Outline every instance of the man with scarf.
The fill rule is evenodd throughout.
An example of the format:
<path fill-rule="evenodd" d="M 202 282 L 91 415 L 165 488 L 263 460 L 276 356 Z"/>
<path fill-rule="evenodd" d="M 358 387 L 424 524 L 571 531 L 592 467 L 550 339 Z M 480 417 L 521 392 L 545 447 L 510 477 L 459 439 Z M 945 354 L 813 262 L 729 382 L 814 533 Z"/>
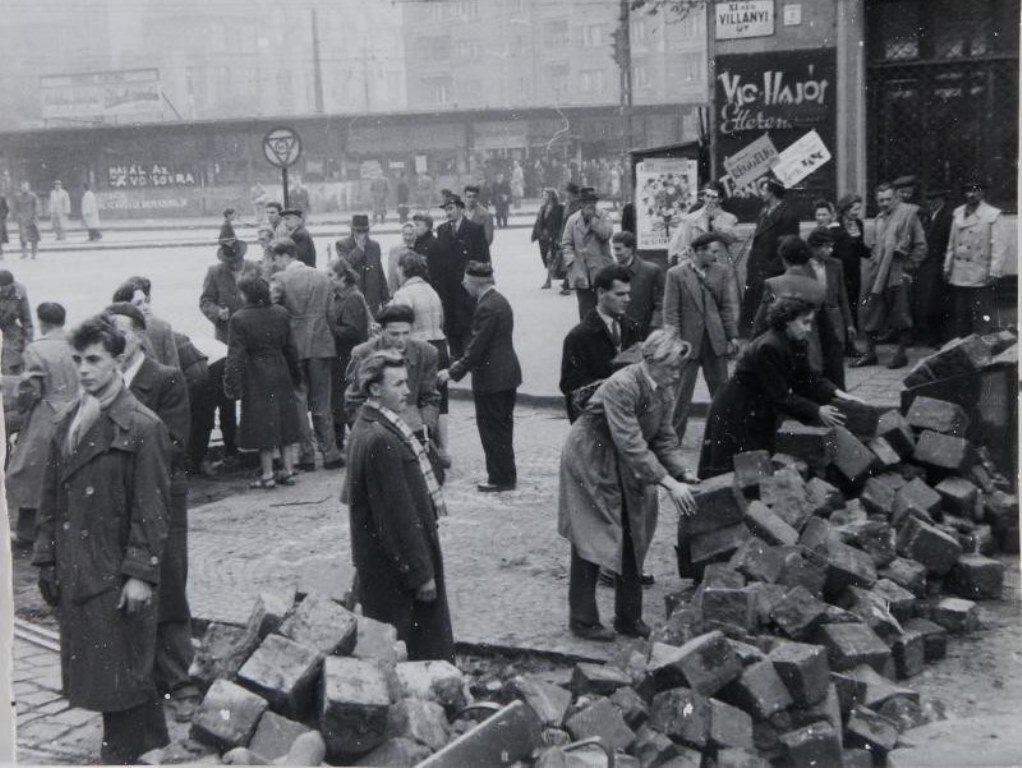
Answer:
<path fill-rule="evenodd" d="M 39 586 L 43 597 L 55 610 L 59 622 L 63 692 L 71 706 L 103 713 L 102 763 L 133 764 L 144 752 L 166 745 L 169 741 L 163 707 L 153 679 L 156 644 L 159 586 L 168 522 L 170 440 L 165 425 L 127 390 L 120 369 L 127 340 L 109 318 L 99 316 L 85 321 L 70 338 L 82 395 L 57 415 L 38 512 L 38 530 L 32 561 L 39 569 Z"/>
<path fill-rule="evenodd" d="M 371 354 L 360 363 L 354 383 L 364 400 L 351 434 L 348 470 L 340 501 L 349 504 L 352 556 L 358 574 L 357 595 L 367 617 L 394 625 L 412 660 L 454 660 L 453 638 L 445 587 L 437 520 L 447 512 L 442 494 L 425 449 L 402 417 L 409 396 L 408 373 L 402 355 L 394 350 L 382 350 Z"/>

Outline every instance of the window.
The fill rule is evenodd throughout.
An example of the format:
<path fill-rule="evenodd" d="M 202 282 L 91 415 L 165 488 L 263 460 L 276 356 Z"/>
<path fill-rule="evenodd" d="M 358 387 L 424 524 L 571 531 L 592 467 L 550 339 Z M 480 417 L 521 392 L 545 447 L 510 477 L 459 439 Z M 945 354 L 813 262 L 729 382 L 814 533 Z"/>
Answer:
<path fill-rule="evenodd" d="M 511 0 L 510 5 L 509 3 L 511 15 L 522 15 L 525 11 L 525 0 Z"/>
<path fill-rule="evenodd" d="M 689 83 L 700 81 L 703 77 L 703 70 L 704 56 L 701 52 L 690 53 L 682 54 L 680 58 L 681 79 Z"/>
<path fill-rule="evenodd" d="M 551 21 L 549 26 L 551 37 L 551 44 L 555 46 L 565 46 L 570 44 L 570 34 L 567 20 L 562 19 Z"/>
<path fill-rule="evenodd" d="M 423 78 L 421 82 L 424 95 L 424 100 L 428 103 L 439 105 L 445 105 L 449 103 L 452 93 L 451 78 L 441 77 L 439 78 Z"/>
<path fill-rule="evenodd" d="M 462 102 L 475 102 L 481 100 L 482 96 L 482 89 L 481 82 L 477 79 L 462 81 L 459 85 L 459 97 Z"/>
<path fill-rule="evenodd" d="M 451 56 L 451 38 L 447 35 L 434 35 L 432 36 L 423 36 L 418 39 L 418 44 L 421 50 L 425 51 L 430 59 L 449 59 Z"/>
<path fill-rule="evenodd" d="M 477 40 L 459 40 L 457 43 L 457 56 L 461 59 L 476 59 L 479 55 L 479 48 Z"/>
<path fill-rule="evenodd" d="M 570 70 L 569 64 L 565 62 L 559 62 L 551 65 L 549 69 L 549 80 L 551 87 L 556 95 L 562 95 L 568 90 L 568 77 Z"/>
<path fill-rule="evenodd" d="M 429 3 L 429 20 L 432 22 L 438 22 L 442 21 L 444 17 L 445 3 L 435 1 Z"/>
<path fill-rule="evenodd" d="M 652 86 L 651 85 L 648 69 L 643 65 L 641 65 L 632 67 L 632 86 L 636 89 L 646 89 Z"/>
<path fill-rule="evenodd" d="M 582 27 L 583 37 L 583 47 L 598 47 L 604 43 L 603 29 L 603 25 L 593 24 L 595 25 L 586 25 Z"/>
<path fill-rule="evenodd" d="M 580 90 L 587 93 L 601 93 L 604 89 L 604 70 L 585 70 L 580 73 Z"/>
<path fill-rule="evenodd" d="M 478 0 L 459 0 L 458 5 L 458 15 L 462 17 L 473 18 L 477 18 L 479 14 L 479 7 Z"/>
<path fill-rule="evenodd" d="M 632 46 L 645 46 L 647 42 L 648 31 L 647 27 L 646 20 L 641 18 L 637 19 L 633 18 L 630 22 L 630 38 Z"/>

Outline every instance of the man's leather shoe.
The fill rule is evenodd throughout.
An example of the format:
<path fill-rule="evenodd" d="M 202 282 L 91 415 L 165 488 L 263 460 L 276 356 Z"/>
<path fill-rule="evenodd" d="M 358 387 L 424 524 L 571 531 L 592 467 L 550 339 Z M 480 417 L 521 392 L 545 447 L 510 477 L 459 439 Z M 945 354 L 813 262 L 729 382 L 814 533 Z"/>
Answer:
<path fill-rule="evenodd" d="M 482 493 L 495 493 L 499 492 L 512 491 L 516 488 L 515 484 L 500 485 L 491 483 L 481 483 L 477 485 L 477 490 Z"/>
<path fill-rule="evenodd" d="M 586 625 L 572 622 L 570 625 L 570 632 L 577 637 L 588 640 L 600 642 L 613 642 L 616 636 L 613 630 L 600 624 Z"/>
<path fill-rule="evenodd" d="M 655 580 L 652 574 L 642 573 L 640 579 L 642 587 L 649 587 L 655 585 Z"/>
<path fill-rule="evenodd" d="M 324 469 L 336 469 L 341 468 L 345 466 L 345 460 L 342 455 L 337 458 L 329 461 L 324 461 L 323 466 Z"/>
<path fill-rule="evenodd" d="M 856 368 L 874 366 L 878 365 L 878 358 L 874 355 L 866 355 L 859 358 L 849 364 L 849 367 Z"/>
<path fill-rule="evenodd" d="M 312 472 L 316 470 L 316 466 L 314 461 L 307 461 L 305 462 L 300 462 L 295 464 L 295 468 L 303 472 Z"/>
<path fill-rule="evenodd" d="M 895 355 L 895 357 L 888 363 L 886 367 L 893 370 L 905 367 L 908 365 L 908 360 L 906 355 Z"/>
<path fill-rule="evenodd" d="M 651 634 L 651 628 L 641 619 L 633 623 L 633 622 L 626 623 L 615 620 L 614 625 L 614 630 L 619 634 L 629 637 L 648 639 Z"/>

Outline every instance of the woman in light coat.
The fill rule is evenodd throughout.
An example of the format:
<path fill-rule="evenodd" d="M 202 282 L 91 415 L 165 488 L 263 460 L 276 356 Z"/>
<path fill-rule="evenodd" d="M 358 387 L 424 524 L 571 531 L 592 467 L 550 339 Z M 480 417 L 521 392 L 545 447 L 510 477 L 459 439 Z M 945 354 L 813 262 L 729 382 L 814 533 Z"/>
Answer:
<path fill-rule="evenodd" d="M 101 239 L 99 206 L 95 194 L 90 188 L 88 184 L 85 184 L 81 202 L 81 215 L 83 224 L 88 232 L 88 240 L 93 241 Z"/>
<path fill-rule="evenodd" d="M 614 627 L 620 634 L 648 637 L 650 628 L 641 619 L 642 601 L 640 573 L 657 523 L 659 486 L 665 488 L 683 515 L 691 514 L 696 507 L 688 484 L 697 480 L 683 462 L 681 449 L 672 421 L 675 393 L 682 368 L 690 353 L 690 346 L 671 331 L 657 329 L 641 345 L 642 360 L 615 373 L 594 393 L 581 417 L 573 424 L 561 454 L 558 532 L 572 543 L 569 597 L 571 632 L 582 638 L 601 641 L 613 640 L 615 633 L 600 624 L 595 597 L 599 567 L 619 575 L 616 586 Z"/>

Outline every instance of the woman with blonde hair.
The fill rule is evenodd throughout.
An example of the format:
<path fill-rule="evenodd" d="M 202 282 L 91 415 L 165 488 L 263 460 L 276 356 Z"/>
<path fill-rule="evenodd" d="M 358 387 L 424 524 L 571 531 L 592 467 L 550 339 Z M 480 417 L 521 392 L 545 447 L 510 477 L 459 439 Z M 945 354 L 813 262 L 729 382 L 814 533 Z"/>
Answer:
<path fill-rule="evenodd" d="M 614 373 L 594 392 L 580 418 L 573 424 L 562 451 L 560 468 L 559 533 L 572 543 L 569 594 L 569 626 L 574 635 L 596 641 L 613 641 L 615 633 L 600 623 L 594 592 L 601 567 L 617 574 L 614 629 L 623 636 L 649 637 L 649 628 L 642 619 L 642 566 L 657 524 L 659 488 L 664 488 L 682 515 L 691 515 L 696 509 L 689 485 L 697 480 L 683 462 L 681 448 L 672 422 L 675 394 L 682 368 L 692 348 L 672 330 L 656 330 L 641 344 L 641 360 Z"/>

